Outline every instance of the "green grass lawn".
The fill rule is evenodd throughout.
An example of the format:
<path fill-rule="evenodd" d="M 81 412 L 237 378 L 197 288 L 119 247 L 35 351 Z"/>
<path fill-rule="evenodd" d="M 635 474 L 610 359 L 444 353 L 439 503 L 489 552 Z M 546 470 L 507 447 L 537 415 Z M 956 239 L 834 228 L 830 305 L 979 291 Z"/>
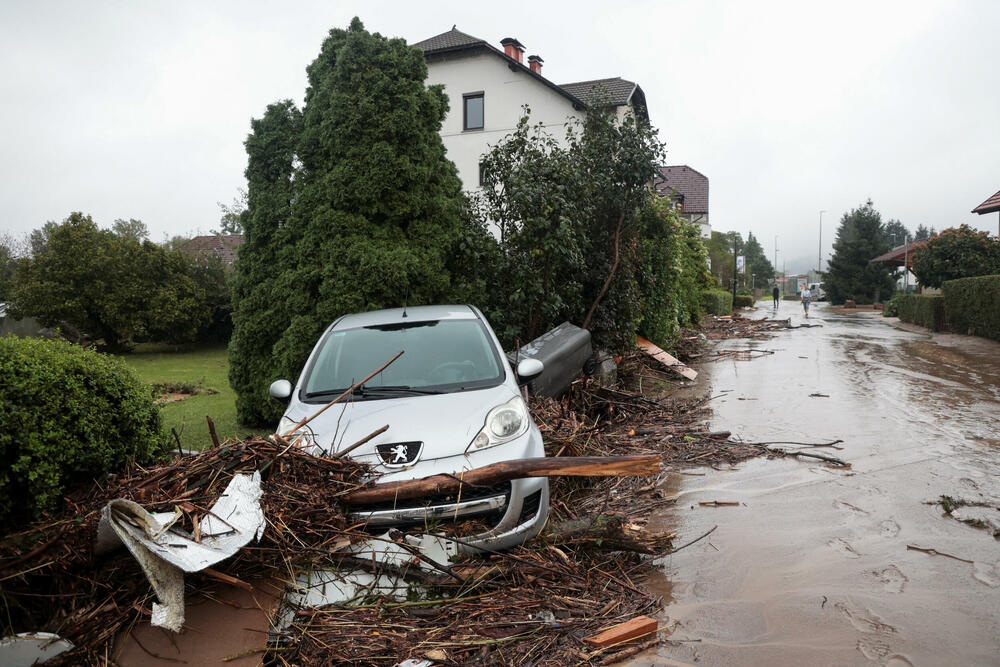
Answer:
<path fill-rule="evenodd" d="M 202 393 L 162 405 L 161 414 L 164 428 L 169 432 L 172 426 L 180 435 L 182 446 L 188 449 L 204 449 L 212 444 L 205 415 L 212 417 L 219 438 L 241 438 L 267 432 L 243 427 L 236 423 L 235 394 L 228 383 L 228 367 L 226 345 L 204 346 L 176 346 L 143 344 L 132 353 L 120 355 L 147 383 L 190 384 L 204 390 L 213 390 L 218 393 Z"/>

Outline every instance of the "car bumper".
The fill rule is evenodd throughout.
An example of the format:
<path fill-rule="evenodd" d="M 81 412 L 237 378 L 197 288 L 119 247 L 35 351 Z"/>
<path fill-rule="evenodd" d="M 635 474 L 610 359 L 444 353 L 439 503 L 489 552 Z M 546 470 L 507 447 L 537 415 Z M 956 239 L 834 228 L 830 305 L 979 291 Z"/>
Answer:
<path fill-rule="evenodd" d="M 480 519 L 492 527 L 487 531 L 463 539 L 469 546 L 460 546 L 461 551 L 474 551 L 504 549 L 518 545 L 538 534 L 547 520 L 549 505 L 549 487 L 547 478 L 528 478 L 514 480 L 492 488 L 454 497 L 409 501 L 390 506 L 362 507 L 349 515 L 351 519 L 377 529 L 393 526 L 421 525 L 427 527 L 445 521 Z M 439 474 L 445 471 L 460 475 L 462 470 L 481 467 L 500 461 L 544 456 L 541 434 L 532 427 L 523 437 L 505 447 L 498 447 L 493 451 L 485 450 L 472 455 L 434 461 L 431 467 L 429 461 L 420 466 L 422 475 Z M 392 476 L 387 475 L 382 481 L 390 481 Z"/>

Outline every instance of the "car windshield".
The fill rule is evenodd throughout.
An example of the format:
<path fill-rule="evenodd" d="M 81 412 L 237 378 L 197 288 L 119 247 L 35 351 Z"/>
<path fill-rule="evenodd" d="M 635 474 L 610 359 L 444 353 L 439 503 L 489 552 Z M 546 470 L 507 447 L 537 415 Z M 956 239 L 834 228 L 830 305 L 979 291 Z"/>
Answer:
<path fill-rule="evenodd" d="M 401 350 L 405 353 L 381 373 L 367 382 L 359 393 L 363 398 L 386 398 L 396 395 L 451 392 L 498 385 L 504 376 L 499 356 L 483 325 L 478 320 L 433 320 L 330 331 L 321 344 L 321 348 L 309 370 L 304 386 L 306 399 L 316 398 L 347 389 L 379 367 Z"/>

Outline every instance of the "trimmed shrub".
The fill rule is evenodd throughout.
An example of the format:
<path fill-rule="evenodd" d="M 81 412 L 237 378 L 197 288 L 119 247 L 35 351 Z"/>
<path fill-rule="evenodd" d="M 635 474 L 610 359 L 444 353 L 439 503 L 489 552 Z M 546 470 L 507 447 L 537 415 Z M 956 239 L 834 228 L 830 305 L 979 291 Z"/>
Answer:
<path fill-rule="evenodd" d="M 733 307 L 733 298 L 731 293 L 723 290 L 702 290 L 700 295 L 702 306 L 706 313 L 717 315 L 731 315 Z"/>
<path fill-rule="evenodd" d="M 751 307 L 754 305 L 755 301 L 754 297 L 749 295 L 737 294 L 733 302 L 733 308 Z"/>
<path fill-rule="evenodd" d="M 938 295 L 899 295 L 898 300 L 898 316 L 903 321 L 919 325 L 935 331 L 943 331 L 945 324 L 945 297 Z"/>
<path fill-rule="evenodd" d="M 883 313 L 883 317 L 898 317 L 899 309 L 899 301 L 902 296 L 902 293 L 896 293 L 884 304 Z"/>
<path fill-rule="evenodd" d="M 943 286 L 945 313 L 953 331 L 957 333 L 975 335 L 1000 340 L 1000 275 L 985 276 L 959 279 L 944 282 Z"/>
<path fill-rule="evenodd" d="M 20 522 L 37 518 L 44 512 L 55 509 L 66 491 L 123 469 L 128 462 L 148 463 L 166 443 L 161 434 L 159 415 L 150 390 L 124 362 L 119 359 L 61 341 L 8 337 L 0 338 L 0 466 L 0 531 Z"/>

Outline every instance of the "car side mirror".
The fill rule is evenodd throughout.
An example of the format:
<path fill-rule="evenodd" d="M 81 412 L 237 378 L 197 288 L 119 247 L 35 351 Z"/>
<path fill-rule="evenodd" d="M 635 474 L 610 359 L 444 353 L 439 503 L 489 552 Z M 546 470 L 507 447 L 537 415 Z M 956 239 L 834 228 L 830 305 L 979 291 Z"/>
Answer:
<path fill-rule="evenodd" d="M 284 379 L 280 379 L 273 382 L 269 387 L 269 395 L 274 398 L 284 403 L 288 403 L 292 393 L 293 387 L 289 381 Z"/>
<path fill-rule="evenodd" d="M 516 370 L 517 374 L 518 386 L 524 386 L 539 376 L 544 370 L 544 365 L 540 360 L 532 358 L 526 358 L 519 362 Z"/>

